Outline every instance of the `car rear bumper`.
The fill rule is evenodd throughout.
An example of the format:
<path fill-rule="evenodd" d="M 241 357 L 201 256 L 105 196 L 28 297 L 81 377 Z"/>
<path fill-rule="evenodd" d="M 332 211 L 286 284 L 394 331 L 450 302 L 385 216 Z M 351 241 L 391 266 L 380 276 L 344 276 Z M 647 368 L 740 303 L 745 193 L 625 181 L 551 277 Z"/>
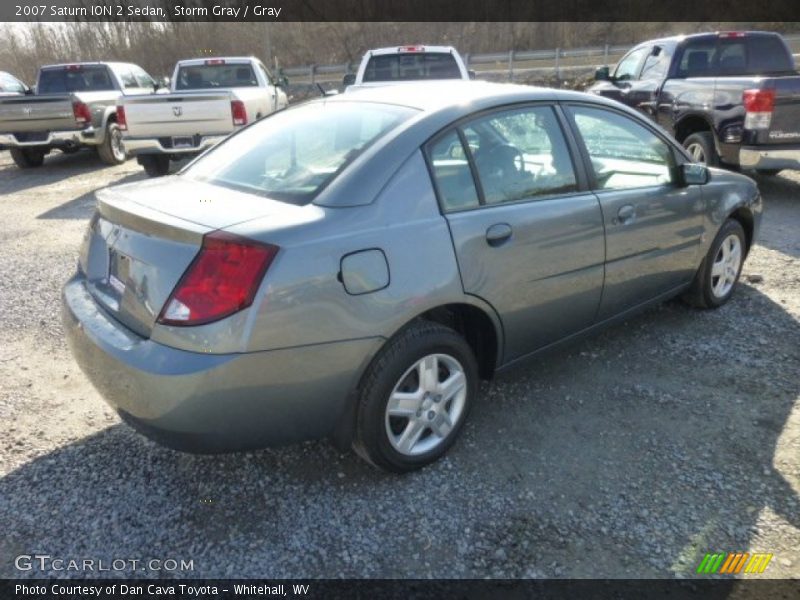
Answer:
<path fill-rule="evenodd" d="M 215 145 L 226 138 L 228 134 L 212 134 L 214 135 L 184 136 L 195 138 L 192 146 L 175 148 L 164 142 L 173 138 L 148 138 L 124 137 L 123 142 L 127 153 L 133 156 L 145 154 L 168 154 L 172 155 L 193 154 L 197 154 Z"/>
<path fill-rule="evenodd" d="M 107 402 L 132 426 L 155 441 L 180 450 L 205 453 L 234 451 L 277 445 L 331 435 L 346 413 L 347 404 L 363 369 L 382 341 L 380 337 L 260 352 L 233 354 L 202 354 L 171 348 L 137 336 L 103 311 L 88 292 L 83 278 L 77 275 L 65 285 L 62 298 L 62 318 L 69 345 L 78 364 Z"/>
<path fill-rule="evenodd" d="M 35 135 L 41 132 L 30 132 L 25 137 L 19 138 L 13 133 L 4 133 L 0 134 L 0 145 L 9 148 L 17 147 L 22 148 L 47 147 L 57 147 L 81 145 L 98 145 L 102 141 L 101 137 L 96 135 L 96 130 L 90 127 L 86 129 L 76 130 L 43 132 L 41 137 Z"/>
<path fill-rule="evenodd" d="M 791 145 L 793 146 L 769 147 L 742 147 L 739 152 L 739 163 L 742 168 L 771 170 L 778 169 L 800 169 L 800 146 Z"/>

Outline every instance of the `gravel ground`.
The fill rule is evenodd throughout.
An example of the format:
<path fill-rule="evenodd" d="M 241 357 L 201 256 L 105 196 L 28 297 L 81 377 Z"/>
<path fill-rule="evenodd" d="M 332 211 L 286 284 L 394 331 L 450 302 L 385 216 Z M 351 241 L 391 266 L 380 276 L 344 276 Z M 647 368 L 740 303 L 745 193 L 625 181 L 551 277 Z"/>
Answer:
<path fill-rule="evenodd" d="M 16 555 L 42 553 L 66 559 L 192 559 L 195 570 L 173 575 L 211 577 L 675 577 L 690 576 L 706 551 L 765 551 L 776 555 L 763 577 L 800 577 L 800 173 L 760 180 L 767 209 L 761 238 L 745 267 L 744 281 L 731 303 L 717 311 L 697 311 L 673 301 L 596 336 L 517 369 L 485 387 L 462 438 L 442 462 L 404 478 L 382 474 L 322 441 L 274 450 L 214 457 L 186 455 L 158 447 L 119 422 L 73 363 L 63 340 L 58 315 L 60 285 L 70 276 L 96 188 L 143 177 L 135 161 L 116 168 L 104 168 L 91 152 L 49 157 L 44 168 L 26 173 L 14 168 L 7 153 L 0 153 L 0 387 L 0 577 L 38 575 L 14 569 Z"/>

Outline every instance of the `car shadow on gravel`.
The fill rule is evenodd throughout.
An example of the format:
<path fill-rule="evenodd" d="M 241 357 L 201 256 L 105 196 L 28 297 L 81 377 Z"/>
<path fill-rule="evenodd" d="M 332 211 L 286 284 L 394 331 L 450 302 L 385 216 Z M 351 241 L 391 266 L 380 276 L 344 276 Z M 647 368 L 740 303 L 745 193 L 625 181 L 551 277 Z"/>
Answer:
<path fill-rule="evenodd" d="M 782 174 L 775 176 L 763 176 L 755 175 L 754 177 L 765 200 L 763 223 L 759 237 L 758 244 L 783 253 L 795 258 L 800 258 L 800 236 L 796 235 L 800 227 L 800 179 Z M 789 170 L 782 173 L 792 174 Z"/>
<path fill-rule="evenodd" d="M 57 150 L 45 157 L 44 166 L 30 169 L 20 169 L 12 161 L 0 167 L 0 196 L 17 193 L 33 188 L 54 184 L 71 178 L 111 167 L 101 162 L 95 151 L 88 149 L 82 149 L 74 154 L 64 154 Z"/>
<path fill-rule="evenodd" d="M 95 194 L 97 190 L 93 190 L 78 197 L 52 208 L 37 216 L 37 219 L 42 219 L 46 220 L 53 219 L 89 219 L 92 215 L 96 206 L 96 198 Z M 133 173 L 114 181 L 113 186 L 143 180 L 147 178 L 143 170 L 142 172 Z"/>
<path fill-rule="evenodd" d="M 718 311 L 695 311 L 674 301 L 485 384 L 461 440 L 444 460 L 416 474 L 400 477 L 375 472 L 351 454 L 341 454 L 324 441 L 273 450 L 221 456 L 196 456 L 166 450 L 119 424 L 33 459 L 0 479 L 0 521 L 7 523 L 0 553 L 9 557 L 36 552 L 76 558 L 166 557 L 194 560 L 195 571 L 178 575 L 209 577 L 650 577 L 691 576 L 704 552 L 762 551 L 780 553 L 780 549 L 759 546 L 758 532 L 778 520 L 800 529 L 800 504 L 796 490 L 772 464 L 781 464 L 776 448 L 799 392 L 800 325 L 789 313 L 755 288 L 742 285 L 735 300 Z M 15 572 L 11 561 L 0 565 L 0 576 L 37 575 Z"/>

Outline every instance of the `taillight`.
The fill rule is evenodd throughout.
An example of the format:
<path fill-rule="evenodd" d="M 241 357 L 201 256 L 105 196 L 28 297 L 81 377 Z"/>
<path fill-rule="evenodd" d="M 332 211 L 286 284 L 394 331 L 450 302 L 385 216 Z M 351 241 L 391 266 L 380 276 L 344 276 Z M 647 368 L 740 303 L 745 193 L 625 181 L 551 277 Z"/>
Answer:
<path fill-rule="evenodd" d="M 88 106 L 84 103 L 76 100 L 73 104 L 73 111 L 74 117 L 77 123 L 85 125 L 91 122 L 91 112 Z"/>
<path fill-rule="evenodd" d="M 764 129 L 769 128 L 771 120 L 772 113 L 774 109 L 775 93 L 775 89 L 752 89 L 743 91 L 743 101 L 746 112 L 744 127 L 747 129 Z"/>
<path fill-rule="evenodd" d="M 231 110 L 233 122 L 234 126 L 239 126 L 247 124 L 247 115 L 245 106 L 243 102 L 239 100 L 231 100 Z"/>
<path fill-rule="evenodd" d="M 220 231 L 205 235 L 201 249 L 179 281 L 158 318 L 158 323 L 180 326 L 195 326 L 219 320 L 250 306 L 266 271 L 279 250 L 276 246 L 255 241 Z"/>
<path fill-rule="evenodd" d="M 116 109 L 117 121 L 118 127 L 122 130 L 127 130 L 127 123 L 125 110 L 124 106 L 117 106 Z"/>

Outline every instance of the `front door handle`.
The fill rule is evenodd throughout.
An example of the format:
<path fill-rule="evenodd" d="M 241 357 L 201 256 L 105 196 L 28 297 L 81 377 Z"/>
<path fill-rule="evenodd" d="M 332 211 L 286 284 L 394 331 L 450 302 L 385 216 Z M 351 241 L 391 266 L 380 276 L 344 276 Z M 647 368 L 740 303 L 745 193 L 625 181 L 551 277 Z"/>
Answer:
<path fill-rule="evenodd" d="M 506 223 L 499 223 L 493 225 L 486 230 L 486 240 L 489 245 L 493 247 L 499 246 L 506 242 L 512 236 L 512 229 L 510 225 Z"/>
<path fill-rule="evenodd" d="M 636 213 L 636 209 L 634 205 L 623 205 L 619 210 L 615 222 L 624 225 L 630 223 L 635 219 Z"/>

